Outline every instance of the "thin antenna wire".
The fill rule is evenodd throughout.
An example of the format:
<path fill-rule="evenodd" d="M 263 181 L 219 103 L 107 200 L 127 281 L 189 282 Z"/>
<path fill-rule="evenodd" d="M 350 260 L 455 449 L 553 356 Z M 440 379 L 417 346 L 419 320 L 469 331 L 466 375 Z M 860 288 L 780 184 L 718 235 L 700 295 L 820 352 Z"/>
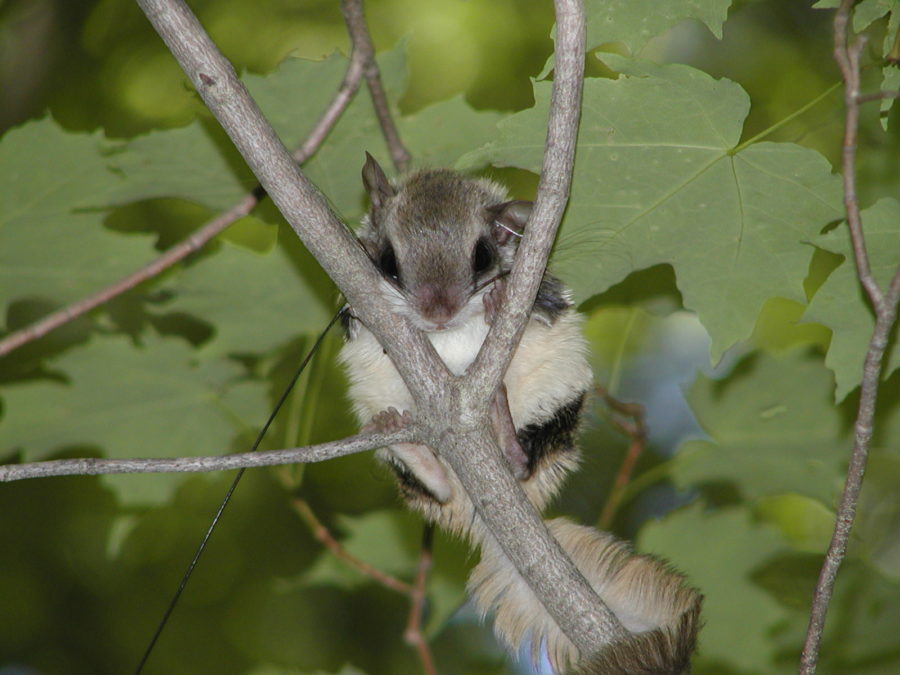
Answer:
<path fill-rule="evenodd" d="M 236 475 L 216 512 L 208 529 L 202 539 L 182 578 L 180 583 L 155 631 L 135 671 L 135 675 L 140 675 L 166 624 L 172 613 L 208 542 L 235 490 L 244 473 L 245 468 L 241 468 Z M 338 311 L 318 337 L 312 347 L 303 359 L 288 385 L 285 389 L 251 447 L 250 452 L 256 451 L 272 423 L 304 370 L 329 331 L 346 310 L 345 306 Z"/>

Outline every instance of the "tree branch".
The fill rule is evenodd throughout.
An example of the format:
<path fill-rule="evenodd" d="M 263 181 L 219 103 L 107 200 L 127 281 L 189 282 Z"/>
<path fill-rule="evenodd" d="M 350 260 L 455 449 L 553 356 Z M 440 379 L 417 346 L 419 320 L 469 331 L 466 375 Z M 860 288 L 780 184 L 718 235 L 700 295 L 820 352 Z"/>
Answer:
<path fill-rule="evenodd" d="M 494 438 L 485 434 L 487 406 L 505 372 L 529 316 L 568 197 L 571 180 L 580 109 L 584 62 L 584 15 L 581 0 L 556 0 L 556 64 L 544 159 L 534 210 L 520 244 L 507 288 L 509 292 L 476 361 L 459 384 L 457 423 L 452 429 L 425 441 L 445 457 L 459 478 L 488 529 L 539 600 L 585 658 L 591 656 L 603 642 L 628 635 L 614 614 L 606 607 L 552 537 L 508 469 Z"/>
<path fill-rule="evenodd" d="M 221 54 L 183 0 L 136 0 L 181 66 L 202 98 L 284 216 L 306 246 L 341 290 L 365 325 L 379 338 L 412 392 L 419 400 L 430 401 L 437 397 L 442 376 L 446 371 L 430 344 L 405 321 L 398 321 L 381 299 L 375 299 L 370 289 L 376 286 L 380 277 L 356 239 L 331 210 L 326 200 L 298 168 L 228 62 Z"/>
<path fill-rule="evenodd" d="M 318 519 L 305 499 L 299 498 L 292 499 L 292 504 L 309 528 L 314 538 L 318 541 L 334 556 L 362 574 L 369 577 L 386 588 L 411 597 L 414 590 L 411 585 L 378 569 L 366 562 L 352 555 L 332 536 L 330 532 Z"/>
<path fill-rule="evenodd" d="M 414 584 L 410 591 L 411 606 L 407 624 L 404 634 L 405 641 L 416 650 L 425 675 L 437 675 L 432 655 L 422 628 L 426 597 L 426 585 L 433 558 L 432 549 L 434 529 L 434 525 L 429 523 L 423 527 L 423 536 Z"/>
<path fill-rule="evenodd" d="M 847 47 L 847 33 L 853 0 L 844 0 L 834 19 L 835 58 L 842 72 L 845 83 L 845 128 L 842 163 L 845 205 L 858 277 L 874 308 L 876 321 L 864 363 L 858 412 L 854 429 L 854 441 L 845 484 L 837 512 L 834 530 L 814 594 L 809 624 L 800 664 L 800 675 L 812 675 L 816 669 L 826 617 L 838 571 L 845 556 L 867 462 L 868 450 L 872 436 L 883 358 L 897 314 L 897 304 L 900 299 L 900 266 L 896 272 L 886 294 L 882 293 L 870 269 L 856 194 L 855 177 L 855 154 L 861 97 L 859 93 L 860 78 L 859 57 L 865 40 L 861 37 Z"/>
<path fill-rule="evenodd" d="M 344 12 L 353 46 L 365 55 L 364 73 L 372 100 L 375 112 L 387 144 L 395 168 L 400 172 L 407 171 L 410 159 L 410 155 L 403 143 L 390 113 L 390 107 L 382 83 L 373 45 L 363 17 L 362 5 L 360 1 L 354 4 L 352 12 Z"/>
<path fill-rule="evenodd" d="M 611 421 L 621 432 L 628 436 L 630 443 L 616 476 L 612 487 L 598 519 L 598 529 L 608 530 L 611 526 L 616 513 L 621 503 L 637 462 L 644 451 L 647 439 L 647 429 L 645 421 L 645 414 L 643 406 L 637 403 L 626 403 L 615 398 L 604 388 L 598 386 L 596 389 L 612 412 Z M 617 415 L 631 418 L 631 422 L 620 419 Z"/>
<path fill-rule="evenodd" d="M 387 434 L 358 434 L 344 439 L 299 448 L 239 453 L 221 456 L 187 457 L 159 459 L 109 459 L 87 458 L 52 460 L 18 464 L 0 465 L 0 482 L 56 476 L 91 475 L 130 473 L 159 473 L 204 472 L 299 463 L 313 463 L 404 442 L 414 442 L 418 436 L 416 426 L 410 425 L 398 431 Z"/>
<path fill-rule="evenodd" d="M 857 97 L 857 102 L 861 104 L 864 103 L 886 99 L 900 99 L 900 91 L 888 90 L 872 93 L 874 94 L 861 95 Z"/>
<path fill-rule="evenodd" d="M 96 293 L 52 313 L 31 325 L 0 340 L 0 357 L 22 346 L 43 336 L 161 273 L 189 255 L 199 250 L 238 219 L 247 215 L 266 197 L 265 191 L 258 185 L 229 209 L 207 222 L 181 242 L 175 245 L 149 264 Z M 366 65 L 375 59 L 362 15 L 361 0 L 342 0 L 342 6 L 353 46 L 348 67 L 333 99 L 303 143 L 292 155 L 297 164 L 303 164 L 317 151 L 358 91 L 363 75 L 371 66 Z"/>
<path fill-rule="evenodd" d="M 542 168 L 534 208 L 526 226 L 507 285 L 506 298 L 472 369 L 469 390 L 495 390 L 505 373 L 531 312 L 570 192 L 580 116 L 584 67 L 584 18 L 581 0 L 555 1 L 557 22 L 554 78 Z"/>
<path fill-rule="evenodd" d="M 478 510 L 479 516 L 551 615 L 584 656 L 590 656 L 598 646 L 627 632 L 599 599 L 550 534 L 507 467 L 487 424 L 488 406 L 527 320 L 568 195 L 577 128 L 584 60 L 584 18 L 580 0 L 557 0 L 557 62 L 545 158 L 535 209 L 512 271 L 512 291 L 469 378 L 452 378 L 426 338 L 405 320 L 394 316 L 381 298 L 369 292 L 381 278 L 355 239 L 330 210 L 327 203 L 290 158 L 226 60 L 219 53 L 194 16 L 181 0 L 137 0 L 200 94 L 294 230 L 346 296 L 356 316 L 373 332 L 393 361 L 417 403 L 419 440 L 445 456 Z"/>

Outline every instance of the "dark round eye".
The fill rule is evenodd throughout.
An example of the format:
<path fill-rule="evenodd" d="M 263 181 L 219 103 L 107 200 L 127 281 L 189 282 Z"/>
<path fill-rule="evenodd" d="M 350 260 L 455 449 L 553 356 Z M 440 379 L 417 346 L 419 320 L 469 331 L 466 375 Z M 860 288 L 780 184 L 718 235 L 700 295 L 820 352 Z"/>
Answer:
<path fill-rule="evenodd" d="M 393 249 L 389 244 L 382 252 L 377 263 L 384 274 L 392 279 L 397 280 L 399 279 L 399 271 L 395 254 Z"/>
<path fill-rule="evenodd" d="M 476 244 L 473 254 L 473 269 L 475 273 L 480 273 L 484 272 L 491 267 L 494 262 L 494 252 L 490 245 L 482 238 Z"/>

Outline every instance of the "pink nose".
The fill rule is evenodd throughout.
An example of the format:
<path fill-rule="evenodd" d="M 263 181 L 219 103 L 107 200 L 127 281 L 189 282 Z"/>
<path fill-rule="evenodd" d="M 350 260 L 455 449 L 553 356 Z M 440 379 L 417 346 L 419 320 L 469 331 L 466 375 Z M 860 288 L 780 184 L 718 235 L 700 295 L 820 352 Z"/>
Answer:
<path fill-rule="evenodd" d="M 420 313 L 423 318 L 438 325 L 444 325 L 454 317 L 459 309 L 459 304 L 452 299 L 446 289 L 433 284 L 429 284 L 422 287 L 417 296 Z"/>

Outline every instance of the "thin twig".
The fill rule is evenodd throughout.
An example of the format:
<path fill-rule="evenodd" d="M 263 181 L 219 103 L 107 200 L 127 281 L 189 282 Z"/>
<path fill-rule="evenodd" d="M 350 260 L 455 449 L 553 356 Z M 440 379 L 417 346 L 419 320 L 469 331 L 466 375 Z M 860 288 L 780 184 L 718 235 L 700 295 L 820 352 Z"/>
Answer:
<path fill-rule="evenodd" d="M 598 526 L 606 531 L 610 527 L 624 495 L 626 488 L 629 484 L 639 457 L 643 454 L 646 446 L 647 432 L 644 407 L 639 404 L 623 402 L 613 397 L 607 390 L 598 386 L 597 391 L 603 398 L 606 404 L 615 414 L 611 418 L 612 423 L 630 439 L 629 447 L 623 459 L 598 521 Z M 621 419 L 620 415 L 630 418 L 631 422 Z"/>
<path fill-rule="evenodd" d="M 426 524 L 423 530 L 422 542 L 415 580 L 410 592 L 411 604 L 409 617 L 404 636 L 405 641 L 417 651 L 425 675 L 436 675 L 437 671 L 426 639 L 422 629 L 422 622 L 426 597 L 426 586 L 433 559 L 432 549 L 434 528 L 433 524 Z"/>
<path fill-rule="evenodd" d="M 385 573 L 351 554 L 332 536 L 330 532 L 318 519 L 306 501 L 300 497 L 292 499 L 292 505 L 308 526 L 315 539 L 331 552 L 334 556 L 363 574 L 389 589 L 405 595 L 413 596 L 413 587 L 409 584 L 390 575 Z"/>
<path fill-rule="evenodd" d="M 880 310 L 882 301 L 881 292 L 871 272 L 865 241 L 862 230 L 860 212 L 856 194 L 855 163 L 859 117 L 860 74 L 859 57 L 865 43 L 865 36 L 860 36 L 848 48 L 847 41 L 848 27 L 853 0 L 844 0 L 834 19 L 834 56 L 842 73 L 845 85 L 845 128 L 842 149 L 842 177 L 844 194 L 843 198 L 859 279 L 876 312 Z"/>
<path fill-rule="evenodd" d="M 229 209 L 209 221 L 147 265 L 96 293 L 52 313 L 33 324 L 11 334 L 0 340 L 0 357 L 18 348 L 43 336 L 161 273 L 198 250 L 236 221 L 250 213 L 266 196 L 266 192 L 258 185 Z M 355 36 L 360 30 L 349 23 L 361 14 L 361 0 L 343 0 L 342 4 L 351 37 L 353 48 L 346 72 L 333 99 L 303 143 L 292 155 L 297 164 L 303 164 L 317 151 L 358 91 L 366 64 L 372 57 L 370 40 L 360 47 Z"/>
<path fill-rule="evenodd" d="M 382 571 L 348 552 L 317 517 L 306 500 L 299 498 L 292 499 L 292 505 L 307 525 L 315 539 L 339 560 L 388 589 L 404 595 L 410 598 L 411 605 L 409 617 L 404 634 L 404 641 L 415 649 L 426 675 L 436 675 L 434 661 L 421 627 L 424 610 L 426 584 L 432 561 L 433 525 L 427 524 L 423 531 L 423 540 L 415 580 L 412 585 Z"/>
<path fill-rule="evenodd" d="M 161 473 L 204 472 L 299 463 L 313 463 L 404 442 L 414 442 L 417 437 L 416 426 L 411 424 L 397 431 L 386 434 L 362 433 L 339 440 L 304 447 L 258 452 L 250 452 L 219 456 L 183 457 L 159 459 L 113 459 L 83 458 L 41 461 L 19 464 L 0 465 L 0 483 L 32 478 L 42 478 L 54 476 L 90 475 L 129 473 Z"/>
<path fill-rule="evenodd" d="M 345 11 L 345 18 L 354 48 L 363 53 L 364 73 L 375 111 L 389 150 L 394 165 L 398 172 L 405 172 L 408 168 L 411 157 L 401 139 L 391 114 L 389 102 L 381 81 L 380 72 L 375 56 L 375 50 L 363 14 L 361 3 L 350 12 Z"/>
<path fill-rule="evenodd" d="M 425 441 L 445 457 L 474 503 L 478 513 L 495 540 L 550 615 L 586 660 L 604 645 L 629 635 L 618 619 L 601 600 L 547 530 L 533 506 L 523 496 L 520 487 L 503 461 L 495 440 L 484 433 L 487 408 L 509 363 L 529 316 L 569 194 L 580 113 L 584 65 L 584 12 L 581 0 L 556 0 L 556 61 L 544 156 L 536 201 L 513 265 L 506 298 L 474 363 L 460 382 L 455 426 L 447 428 L 447 432 Z"/>
<path fill-rule="evenodd" d="M 870 270 L 855 189 L 855 159 L 860 97 L 859 92 L 859 57 L 864 41 L 862 37 L 847 47 L 847 32 L 853 0 L 844 0 L 834 19 L 835 56 L 844 77 L 846 110 L 842 168 L 845 206 L 858 277 L 875 310 L 876 321 L 864 363 L 858 412 L 855 424 L 854 444 L 850 459 L 846 480 L 837 513 L 834 530 L 813 597 L 809 624 L 800 664 L 800 675 L 812 675 L 816 669 L 825 621 L 838 571 L 845 556 L 864 474 L 873 428 L 883 358 L 896 317 L 898 301 L 900 297 L 900 267 L 896 272 L 886 294 L 882 293 Z"/>

